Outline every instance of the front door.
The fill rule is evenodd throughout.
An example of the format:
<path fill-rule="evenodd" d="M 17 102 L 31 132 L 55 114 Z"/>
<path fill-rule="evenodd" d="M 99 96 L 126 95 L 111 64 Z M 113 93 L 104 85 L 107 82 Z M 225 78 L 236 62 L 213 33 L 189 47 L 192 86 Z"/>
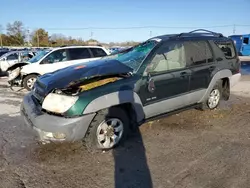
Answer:
<path fill-rule="evenodd" d="M 162 44 L 153 56 L 152 59 L 146 69 L 143 79 L 143 83 L 139 93 L 141 99 L 144 106 L 144 110 L 146 118 L 152 117 L 161 114 L 186 106 L 186 100 L 183 96 L 188 93 L 189 89 L 189 81 L 191 72 L 186 66 L 185 50 L 182 42 L 178 42 L 169 42 Z"/>
<path fill-rule="evenodd" d="M 67 50 L 65 49 L 61 49 L 54 51 L 47 55 L 41 62 L 39 66 L 39 72 L 41 75 L 44 74 L 58 70 L 66 67 L 69 66 L 67 63 L 69 59 L 68 57 Z"/>

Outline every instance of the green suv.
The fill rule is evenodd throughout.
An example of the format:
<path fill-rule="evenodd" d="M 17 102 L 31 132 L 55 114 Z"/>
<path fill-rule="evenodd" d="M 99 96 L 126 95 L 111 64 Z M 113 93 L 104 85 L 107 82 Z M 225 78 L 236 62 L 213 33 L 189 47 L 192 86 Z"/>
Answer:
<path fill-rule="evenodd" d="M 203 30 L 197 30 L 192 32 L 154 37 L 138 45 L 114 55 L 103 57 L 102 59 L 72 66 L 41 76 L 36 82 L 31 92 L 24 97 L 21 107 L 21 112 L 27 125 L 37 133 L 40 141 L 48 142 L 53 141 L 72 141 L 83 140 L 89 146 L 101 149 L 110 149 L 117 145 L 124 140 L 129 132 L 134 126 L 138 126 L 147 121 L 184 110 L 189 108 L 212 109 L 217 107 L 221 99 L 229 100 L 230 88 L 238 82 L 241 76 L 240 71 L 240 62 L 233 41 L 221 34 Z"/>

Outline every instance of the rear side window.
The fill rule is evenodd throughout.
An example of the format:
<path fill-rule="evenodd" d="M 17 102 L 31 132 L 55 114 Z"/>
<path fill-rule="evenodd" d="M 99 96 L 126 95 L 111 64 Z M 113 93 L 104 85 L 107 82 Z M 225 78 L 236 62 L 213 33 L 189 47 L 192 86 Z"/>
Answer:
<path fill-rule="evenodd" d="M 70 60 L 75 60 L 82 59 L 91 58 L 91 55 L 88 49 L 89 48 L 71 48 L 73 49 L 68 49 L 69 54 L 70 58 Z"/>
<path fill-rule="evenodd" d="M 249 38 L 244 38 L 243 41 L 244 44 L 249 44 Z"/>
<path fill-rule="evenodd" d="M 7 55 L 7 60 L 17 60 L 18 59 L 18 55 L 19 54 L 15 53 L 13 54 L 12 54 L 8 56 Z"/>
<path fill-rule="evenodd" d="M 215 43 L 220 49 L 224 54 L 227 59 L 230 59 L 235 57 L 236 53 L 234 47 L 234 45 L 232 41 L 215 41 Z"/>
<path fill-rule="evenodd" d="M 92 52 L 94 57 L 102 57 L 107 55 L 105 51 L 103 49 L 99 48 L 90 48 L 90 49 Z"/>
<path fill-rule="evenodd" d="M 200 65 L 213 62 L 213 56 L 210 48 L 207 42 L 205 41 L 192 41 L 188 42 L 185 42 L 184 44 L 186 53 L 187 63 L 190 66 Z"/>

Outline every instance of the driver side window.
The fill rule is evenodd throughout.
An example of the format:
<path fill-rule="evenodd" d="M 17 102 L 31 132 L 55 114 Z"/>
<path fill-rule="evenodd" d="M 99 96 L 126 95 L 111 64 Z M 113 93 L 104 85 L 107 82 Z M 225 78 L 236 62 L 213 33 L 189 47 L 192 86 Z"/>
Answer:
<path fill-rule="evenodd" d="M 157 51 L 151 62 L 147 68 L 147 72 L 155 74 L 167 71 L 176 70 L 178 70 L 186 67 L 186 63 L 185 52 L 184 46 L 182 42 L 170 42 L 172 43 L 167 43 L 162 45 Z"/>
<path fill-rule="evenodd" d="M 60 49 L 62 50 L 58 50 L 53 52 L 46 57 L 41 63 L 42 64 L 50 64 L 59 62 L 68 61 L 68 57 L 66 49 Z"/>

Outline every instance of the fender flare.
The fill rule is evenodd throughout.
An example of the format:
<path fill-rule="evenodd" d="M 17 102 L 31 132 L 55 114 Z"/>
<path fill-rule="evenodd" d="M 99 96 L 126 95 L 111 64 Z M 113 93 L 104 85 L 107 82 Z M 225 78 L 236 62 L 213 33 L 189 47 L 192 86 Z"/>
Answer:
<path fill-rule="evenodd" d="M 119 91 L 107 94 L 99 97 L 90 102 L 84 110 L 83 113 L 84 114 L 94 113 L 100 110 L 108 108 L 112 106 L 115 106 L 127 103 L 130 103 L 133 107 L 135 111 L 137 119 L 137 123 L 138 122 L 142 121 L 145 117 L 144 111 L 143 110 L 143 106 L 139 96 L 138 95 L 138 94 L 131 90 L 121 90 L 123 91 Z"/>
<path fill-rule="evenodd" d="M 212 90 L 217 81 L 223 78 L 230 78 L 232 76 L 232 72 L 228 69 L 224 69 L 226 70 L 221 70 L 214 74 L 214 75 L 211 81 L 210 82 L 210 83 L 205 93 L 198 103 L 201 103 L 205 101 L 208 97 L 208 96 Z M 229 84 L 230 86 L 230 83 Z"/>

